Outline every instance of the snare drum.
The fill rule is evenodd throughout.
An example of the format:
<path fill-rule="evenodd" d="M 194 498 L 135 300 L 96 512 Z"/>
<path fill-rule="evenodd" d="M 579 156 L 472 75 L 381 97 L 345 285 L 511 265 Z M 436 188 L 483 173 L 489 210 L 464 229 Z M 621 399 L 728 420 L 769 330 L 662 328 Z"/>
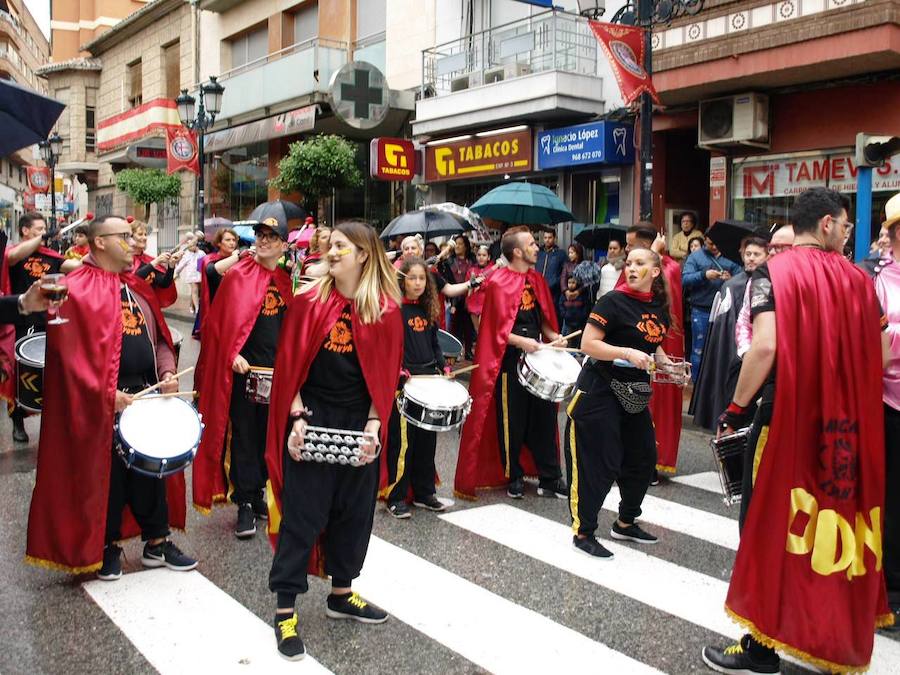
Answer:
<path fill-rule="evenodd" d="M 170 332 L 173 343 L 174 350 L 175 354 L 175 361 L 176 365 L 179 363 L 180 353 L 183 341 L 183 335 L 176 329 L 170 327 Z"/>
<path fill-rule="evenodd" d="M 150 395 L 135 401 L 119 415 L 114 428 L 117 451 L 129 468 L 140 473 L 160 478 L 183 471 L 193 460 L 200 442 L 203 426 L 199 415 L 190 403 L 179 398 L 164 398 Z"/>
<path fill-rule="evenodd" d="M 42 409 L 42 386 L 45 358 L 46 334 L 41 331 L 24 336 L 15 342 L 15 355 L 17 366 L 16 393 L 16 403 L 28 412 L 40 413 Z"/>
<path fill-rule="evenodd" d="M 750 426 L 709 442 L 716 462 L 723 493 L 723 499 L 726 505 L 732 505 L 740 502 L 742 497 L 742 484 L 744 468 L 744 458 L 750 431 Z"/>
<path fill-rule="evenodd" d="M 397 399 L 398 410 L 410 423 L 423 429 L 438 432 L 456 429 L 462 425 L 471 408 L 471 399 L 465 386 L 454 380 L 437 376 L 415 376 L 408 379 Z"/>
<path fill-rule="evenodd" d="M 538 397 L 553 402 L 563 401 L 574 393 L 581 368 L 578 361 L 571 353 L 550 348 L 542 348 L 535 352 L 522 354 L 517 365 L 517 373 L 519 381 L 529 392 Z"/>
<path fill-rule="evenodd" d="M 438 328 L 438 342 L 448 366 L 452 365 L 461 357 L 463 350 L 463 345 L 457 338 L 450 333 L 444 330 Z"/>
<path fill-rule="evenodd" d="M 247 375 L 245 391 L 247 399 L 255 403 L 269 405 L 273 376 L 273 369 L 265 367 L 251 367 Z"/>

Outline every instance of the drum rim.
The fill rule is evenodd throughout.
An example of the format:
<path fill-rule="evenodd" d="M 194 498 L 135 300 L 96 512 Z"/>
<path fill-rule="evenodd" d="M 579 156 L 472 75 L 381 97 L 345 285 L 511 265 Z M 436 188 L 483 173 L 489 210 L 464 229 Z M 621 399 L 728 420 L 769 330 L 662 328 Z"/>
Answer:
<path fill-rule="evenodd" d="M 14 355 L 17 362 L 38 368 L 43 370 L 46 362 L 46 333 L 40 332 L 36 332 L 24 336 L 15 341 L 14 348 Z M 43 362 L 37 362 L 25 356 L 21 352 L 21 347 L 30 342 L 38 339 L 43 339 L 45 344 L 45 358 Z"/>
<path fill-rule="evenodd" d="M 198 422 L 198 430 L 197 437 L 190 449 L 176 456 L 181 457 L 189 453 L 194 453 L 199 446 L 204 428 L 204 424 L 200 415 L 193 405 L 182 399 L 177 398 L 167 399 L 173 401 L 178 401 L 182 404 L 187 406 L 194 414 Z M 121 417 L 126 414 L 131 406 L 128 406 L 118 415 L 114 426 L 117 438 L 122 445 L 128 450 L 145 457 L 151 457 L 131 446 L 127 439 L 122 436 L 121 429 Z M 149 397 L 145 400 L 153 400 L 157 397 Z"/>
<path fill-rule="evenodd" d="M 456 410 L 464 407 L 470 403 L 472 399 L 466 387 L 462 383 L 450 380 L 453 384 L 461 388 L 466 394 L 466 398 L 461 404 L 452 406 L 439 404 L 435 405 L 431 405 L 424 402 L 407 392 L 406 387 L 409 383 L 405 383 L 403 389 L 398 393 L 397 398 L 403 397 L 412 401 L 426 408 L 438 410 Z"/>

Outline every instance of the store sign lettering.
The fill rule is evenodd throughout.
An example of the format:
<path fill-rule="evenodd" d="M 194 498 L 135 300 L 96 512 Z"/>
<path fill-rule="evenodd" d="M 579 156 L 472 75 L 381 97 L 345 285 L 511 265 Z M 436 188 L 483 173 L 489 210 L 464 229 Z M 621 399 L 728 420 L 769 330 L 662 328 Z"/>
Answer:
<path fill-rule="evenodd" d="M 425 176 L 427 181 L 432 182 L 505 173 L 511 173 L 532 170 L 532 146 L 530 129 L 518 132 L 465 140 L 444 144 L 429 145 L 426 149 L 426 163 Z"/>
<path fill-rule="evenodd" d="M 848 154 L 771 160 L 762 160 L 735 164 L 735 185 L 743 199 L 770 197 L 794 196 L 812 187 L 828 187 L 844 192 L 855 192 L 858 169 L 852 156 Z M 873 170 L 873 191 L 895 191 L 900 189 L 900 155 L 895 155 L 883 166 Z"/>
<path fill-rule="evenodd" d="M 634 162 L 634 135 L 632 125 L 602 121 L 538 132 L 536 140 L 539 170 L 596 163 L 617 164 L 630 164 Z"/>
<path fill-rule="evenodd" d="M 417 151 L 412 142 L 404 139 L 380 137 L 372 140 L 370 144 L 370 173 L 373 178 L 394 181 L 411 181 L 416 173 L 418 163 L 417 158 Z"/>

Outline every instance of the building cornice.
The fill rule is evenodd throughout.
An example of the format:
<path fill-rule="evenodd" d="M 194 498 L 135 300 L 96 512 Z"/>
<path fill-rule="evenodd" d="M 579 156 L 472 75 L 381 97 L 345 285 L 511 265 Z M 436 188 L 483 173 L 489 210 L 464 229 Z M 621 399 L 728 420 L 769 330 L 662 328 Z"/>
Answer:
<path fill-rule="evenodd" d="M 99 72 L 102 68 L 101 60 L 97 58 L 91 58 L 78 57 L 64 61 L 47 64 L 35 70 L 35 73 L 40 76 L 44 76 L 53 73 L 68 71 L 94 71 Z"/>

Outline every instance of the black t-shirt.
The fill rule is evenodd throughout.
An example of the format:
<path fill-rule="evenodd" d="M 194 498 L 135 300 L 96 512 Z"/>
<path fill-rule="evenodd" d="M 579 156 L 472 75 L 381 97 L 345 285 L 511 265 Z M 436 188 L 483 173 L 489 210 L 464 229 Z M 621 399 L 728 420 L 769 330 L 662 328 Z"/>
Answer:
<path fill-rule="evenodd" d="M 404 323 L 404 354 L 403 359 L 404 367 L 414 374 L 432 374 L 442 369 L 444 365 L 443 353 L 438 342 L 438 328 L 430 319 L 421 304 L 404 302 L 401 309 Z"/>
<path fill-rule="evenodd" d="M 283 317 L 286 310 L 286 304 L 274 283 L 270 282 L 266 290 L 259 313 L 250 334 L 240 351 L 240 355 L 246 359 L 250 366 L 272 367 L 274 363 L 278 337 Z"/>
<path fill-rule="evenodd" d="M 12 294 L 21 294 L 27 291 L 30 286 L 44 275 L 59 273 L 64 260 L 36 252 L 28 257 L 9 267 L 9 275 Z M 26 317 L 20 317 L 19 325 L 26 326 L 32 326 L 43 331 L 46 324 L 46 315 L 41 312 L 32 314 Z"/>
<path fill-rule="evenodd" d="M 539 340 L 541 335 L 542 321 L 542 315 L 532 284 L 526 280 L 520 299 L 516 317 L 511 332 L 513 334 Z M 519 357 L 521 350 L 508 345 L 504 355 L 503 368 L 514 366 Z"/>
<path fill-rule="evenodd" d="M 352 333 L 351 311 L 349 303 L 343 309 L 338 319 L 327 335 L 312 363 L 301 393 L 308 392 L 316 397 L 340 406 L 353 408 L 370 406 L 371 401 L 363 375 Z"/>
<path fill-rule="evenodd" d="M 205 271 L 207 279 L 209 298 L 210 304 L 213 301 L 222 279 L 223 275 L 218 272 L 215 267 L 215 262 L 210 262 L 207 266 Z"/>
<path fill-rule="evenodd" d="M 604 331 L 604 342 L 616 346 L 637 349 L 652 356 L 665 339 L 669 325 L 668 318 L 664 316 L 661 305 L 658 301 L 643 302 L 620 291 L 613 290 L 601 297 L 588 316 L 588 323 Z M 649 382 L 649 373 L 636 368 L 615 366 L 612 362 L 592 360 L 591 365 L 601 373 L 622 381 L 640 381 Z"/>
<path fill-rule="evenodd" d="M 751 320 L 761 313 L 775 311 L 775 297 L 773 292 L 771 278 L 768 269 L 767 264 L 763 262 L 752 274 L 750 284 L 750 308 Z"/>
<path fill-rule="evenodd" d="M 122 284 L 121 293 L 122 333 L 122 344 L 118 380 L 119 387 L 128 386 L 136 386 L 155 380 L 155 353 L 146 322 L 146 318 L 133 294 L 126 286 Z"/>

